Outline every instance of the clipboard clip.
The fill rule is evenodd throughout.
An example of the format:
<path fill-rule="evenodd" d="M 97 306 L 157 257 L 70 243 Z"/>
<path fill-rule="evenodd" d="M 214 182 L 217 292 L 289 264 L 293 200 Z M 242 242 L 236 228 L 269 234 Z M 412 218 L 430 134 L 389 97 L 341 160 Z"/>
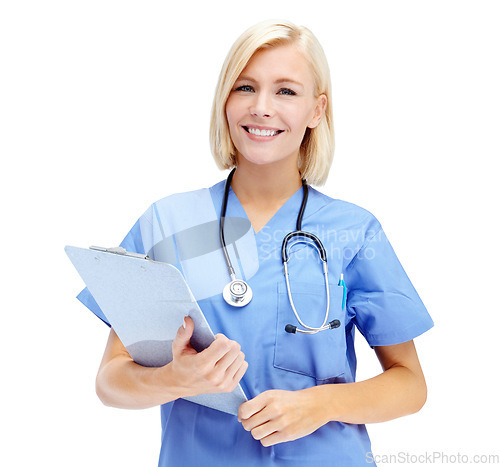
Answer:
<path fill-rule="evenodd" d="M 151 260 L 150 259 L 148 255 L 129 252 L 124 248 L 120 246 L 116 247 L 108 248 L 97 246 L 90 246 L 89 249 L 94 250 L 110 253 L 138 258 Z"/>

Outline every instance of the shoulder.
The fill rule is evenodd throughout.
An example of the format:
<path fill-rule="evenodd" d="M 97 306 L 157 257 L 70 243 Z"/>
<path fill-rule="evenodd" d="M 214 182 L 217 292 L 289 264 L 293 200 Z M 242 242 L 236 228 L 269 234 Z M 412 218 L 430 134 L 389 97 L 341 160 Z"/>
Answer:
<path fill-rule="evenodd" d="M 321 219 L 326 223 L 332 223 L 337 226 L 342 230 L 361 230 L 366 238 L 372 233 L 374 234 L 381 230 L 381 225 L 377 218 L 368 210 L 353 203 L 344 200 L 333 198 L 310 187 L 310 201 L 314 208 L 312 215 Z"/>
<path fill-rule="evenodd" d="M 185 246 L 191 242 L 193 235 L 197 236 L 201 233 L 205 234 L 208 230 L 213 231 L 217 216 L 212 197 L 211 188 L 201 188 L 201 189 L 171 194 L 155 201 L 145 210 L 127 237 L 134 238 L 142 238 L 144 249 L 152 257 L 159 261 L 160 260 L 174 264 L 176 260 L 175 247 L 176 242 L 180 242 Z"/>
<path fill-rule="evenodd" d="M 151 206 L 171 206 L 173 207 L 180 204 L 181 205 L 185 203 L 196 203 L 196 201 L 205 198 L 209 194 L 213 187 L 211 188 L 202 188 L 194 190 L 184 192 L 174 193 L 166 196 L 154 202 L 153 202 Z"/>
<path fill-rule="evenodd" d="M 207 188 L 207 187 L 189 191 L 170 194 L 152 203 L 149 207 L 147 212 L 154 213 L 155 210 L 170 211 L 185 211 L 187 209 L 192 209 L 198 206 L 202 206 L 214 196 L 214 193 L 217 193 L 223 190 L 224 182 L 219 182 L 211 187 Z"/>
<path fill-rule="evenodd" d="M 216 196 L 220 193 L 222 194 L 224 183 L 220 182 L 212 187 L 171 194 L 153 202 L 143 214 L 141 218 L 143 223 L 149 223 L 154 228 L 155 225 L 164 226 L 167 224 L 177 229 L 182 228 L 188 228 L 201 223 L 211 221 L 217 218 L 214 202 Z"/>

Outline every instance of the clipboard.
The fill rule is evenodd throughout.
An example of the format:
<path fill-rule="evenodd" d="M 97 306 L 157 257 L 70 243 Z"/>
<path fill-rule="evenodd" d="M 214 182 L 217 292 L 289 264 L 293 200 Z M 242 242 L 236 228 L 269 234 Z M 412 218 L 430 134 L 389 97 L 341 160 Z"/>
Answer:
<path fill-rule="evenodd" d="M 178 330 L 186 316 L 192 317 L 194 324 L 194 330 L 190 345 L 199 352 L 209 346 L 216 339 L 186 282 L 178 269 L 167 263 L 152 261 L 148 256 L 129 252 L 122 248 L 105 248 L 92 246 L 88 249 L 71 246 L 66 246 L 65 251 L 125 347 L 134 361 L 142 366 L 153 367 L 163 366 L 173 360 L 172 343 Z M 248 400 L 239 384 L 233 392 L 203 394 L 183 398 L 190 401 L 237 416 L 239 405 Z"/>

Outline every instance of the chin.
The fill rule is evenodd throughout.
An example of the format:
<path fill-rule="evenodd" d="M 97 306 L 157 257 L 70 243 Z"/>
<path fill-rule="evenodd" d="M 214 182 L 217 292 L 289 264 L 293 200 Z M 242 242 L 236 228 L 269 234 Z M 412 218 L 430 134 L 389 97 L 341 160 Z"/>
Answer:
<path fill-rule="evenodd" d="M 238 161 L 242 161 L 252 165 L 261 166 L 265 166 L 267 165 L 279 163 L 285 160 L 285 158 L 282 158 L 271 155 L 266 156 L 262 154 L 257 155 L 239 156 Z"/>
<path fill-rule="evenodd" d="M 263 160 L 261 159 L 257 160 L 253 160 L 245 159 L 246 166 L 247 165 L 257 167 L 263 167 L 270 166 L 277 163 L 279 161 L 271 160 Z"/>

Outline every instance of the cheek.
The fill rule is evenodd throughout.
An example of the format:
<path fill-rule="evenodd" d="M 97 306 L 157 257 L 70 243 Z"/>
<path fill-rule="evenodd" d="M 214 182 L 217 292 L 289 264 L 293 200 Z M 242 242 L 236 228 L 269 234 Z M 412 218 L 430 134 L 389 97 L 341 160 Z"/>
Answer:
<path fill-rule="evenodd" d="M 286 103 L 289 105 L 284 104 L 280 106 L 278 110 L 280 115 L 283 119 L 284 123 L 289 127 L 292 132 L 297 133 L 297 136 L 304 133 L 313 116 L 313 112 L 307 104 L 307 108 L 303 103 L 297 104 Z"/>
<path fill-rule="evenodd" d="M 300 140 L 301 141 L 307 129 L 307 126 L 309 122 L 309 119 L 305 118 L 302 116 L 297 116 L 292 120 L 290 121 L 290 125 L 292 129 L 292 131 L 296 138 Z"/>
<path fill-rule="evenodd" d="M 230 98 L 229 98 L 226 103 L 225 110 L 227 120 L 230 126 L 232 126 L 238 119 L 239 112 L 239 108 L 238 104 L 234 99 Z"/>

